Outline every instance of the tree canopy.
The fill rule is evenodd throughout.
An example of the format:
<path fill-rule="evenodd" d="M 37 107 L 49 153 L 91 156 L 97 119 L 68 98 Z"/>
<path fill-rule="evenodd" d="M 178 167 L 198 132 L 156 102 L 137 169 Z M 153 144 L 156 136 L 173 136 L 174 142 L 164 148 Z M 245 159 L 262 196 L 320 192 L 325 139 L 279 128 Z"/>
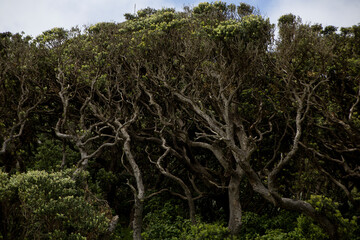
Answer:
<path fill-rule="evenodd" d="M 300 17 L 290 14 L 281 17 L 276 27 L 253 7 L 244 3 L 237 5 L 216 2 L 204 3 L 183 10 L 147 8 L 126 16 L 126 21 L 119 23 L 100 23 L 81 29 L 53 28 L 33 39 L 22 34 L 0 33 L 0 174 L 1 238 L 6 239 L 23 238 L 46 239 L 334 239 L 356 239 L 359 235 L 360 195 L 359 191 L 360 117 L 359 113 L 360 89 L 360 24 L 348 28 L 303 24 Z M 278 38 L 273 38 L 276 28 L 280 32 Z"/>

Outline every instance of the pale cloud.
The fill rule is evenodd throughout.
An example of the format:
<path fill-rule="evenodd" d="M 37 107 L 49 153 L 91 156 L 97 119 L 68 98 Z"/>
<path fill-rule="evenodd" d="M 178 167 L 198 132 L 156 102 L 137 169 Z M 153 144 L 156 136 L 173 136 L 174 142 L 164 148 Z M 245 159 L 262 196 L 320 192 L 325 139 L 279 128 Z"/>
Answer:
<path fill-rule="evenodd" d="M 135 9 L 137 10 L 149 7 L 158 9 L 164 7 L 173 7 L 180 8 L 184 5 L 179 2 L 174 2 L 163 0 L 75 0 L 0 0 L 0 32 L 9 31 L 14 33 L 23 31 L 29 35 L 36 36 L 47 30 L 57 27 L 63 27 L 69 29 L 74 26 L 80 26 L 94 24 L 98 22 L 120 22 L 124 20 L 123 14 L 128 13 L 133 13 Z"/>
<path fill-rule="evenodd" d="M 271 5 L 268 6 L 266 15 L 267 14 L 273 23 L 277 23 L 278 18 L 284 14 L 293 13 L 293 14 L 301 17 L 304 23 L 309 23 L 313 24 L 318 23 L 322 24 L 323 26 L 332 25 L 339 27 L 348 27 L 360 23 L 360 0 L 291 0 L 293 1 L 285 0 L 275 0 L 271 1 Z"/>
<path fill-rule="evenodd" d="M 272 23 L 276 24 L 280 16 L 291 13 L 301 17 L 304 23 L 321 23 L 323 26 L 332 25 L 340 27 L 348 27 L 360 23 L 360 0 L 242 0 L 238 1 L 234 0 L 228 0 L 227 3 L 239 4 L 239 2 L 244 2 L 257 8 L 264 17 L 269 17 Z M 204 0 L 198 0 L 193 2 L 195 6 Z"/>
<path fill-rule="evenodd" d="M 27 34 L 35 36 L 46 30 L 56 27 L 62 27 L 69 29 L 74 26 L 80 26 L 94 24 L 98 22 L 120 22 L 124 21 L 124 13 L 134 13 L 134 9 L 138 10 L 147 7 L 151 7 L 157 9 L 164 7 L 174 7 L 178 10 L 182 10 L 183 5 L 193 7 L 207 0 L 170 0 L 67 0 L 0 0 L 0 32 L 10 31 L 14 33 L 23 31 Z M 231 0 L 225 2 L 239 4 L 239 2 L 245 2 L 258 8 L 263 15 L 270 18 L 272 23 L 276 23 L 280 16 L 288 13 L 292 13 L 301 17 L 305 23 L 320 23 L 324 25 L 345 26 L 351 26 L 360 23 L 360 0 L 252 0 L 247 0 L 239 1 Z"/>

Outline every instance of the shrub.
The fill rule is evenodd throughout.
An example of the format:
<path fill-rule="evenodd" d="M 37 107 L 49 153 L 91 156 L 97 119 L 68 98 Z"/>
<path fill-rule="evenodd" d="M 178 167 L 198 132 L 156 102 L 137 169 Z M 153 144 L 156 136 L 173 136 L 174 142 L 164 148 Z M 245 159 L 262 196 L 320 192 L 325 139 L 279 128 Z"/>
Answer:
<path fill-rule="evenodd" d="M 54 169 L 59 170 L 62 162 L 63 154 L 63 148 L 61 140 L 54 140 L 45 138 L 45 136 L 40 136 L 39 140 L 40 144 L 36 149 L 36 153 L 33 160 L 33 166 L 30 165 L 31 169 L 38 170 L 43 170 L 50 171 Z M 66 157 L 66 167 L 71 167 L 76 164 L 76 162 L 81 158 L 78 152 L 70 149 L 67 145 L 65 149 Z"/>
<path fill-rule="evenodd" d="M 259 215 L 255 213 L 251 212 L 244 212 L 242 219 L 242 228 L 240 236 L 241 239 L 254 239 L 265 234 L 269 236 L 274 233 L 268 231 L 283 232 L 289 232 L 293 230 L 296 226 L 296 219 L 298 214 L 288 211 L 282 210 L 277 212 L 277 214 L 271 214 L 273 215 L 267 214 Z"/>
<path fill-rule="evenodd" d="M 296 239 L 307 240 L 305 239 L 312 240 L 324 240 L 328 239 L 328 237 L 318 225 L 314 224 L 314 222 L 309 217 L 302 215 L 300 215 L 297 220 L 297 225 L 293 232 L 292 230 L 291 235 L 298 238 L 294 238 Z"/>
<path fill-rule="evenodd" d="M 200 223 L 196 225 L 190 225 L 186 230 L 185 228 L 182 234 L 181 234 L 179 239 L 188 240 L 228 240 L 233 239 L 235 238 L 231 238 L 230 233 L 227 227 L 225 227 L 223 223 Z"/>
<path fill-rule="evenodd" d="M 81 174 L 76 181 L 72 177 L 72 170 L 67 170 L 58 172 L 48 173 L 44 171 L 31 171 L 24 173 L 14 175 L 9 178 L 6 173 L 0 172 L 0 202 L 3 209 L 2 216 L 3 231 L 9 239 L 96 239 L 109 237 L 108 230 L 109 219 L 111 216 L 110 209 L 104 204 L 99 201 L 88 191 L 84 187 L 84 182 L 86 177 L 86 173 Z"/>
<path fill-rule="evenodd" d="M 324 196 L 318 195 L 312 195 L 309 202 L 314 207 L 316 211 L 322 214 L 327 216 L 333 224 L 334 223 L 338 228 L 338 232 L 341 239 L 360 239 L 358 236 L 360 230 L 357 224 L 357 220 L 356 215 L 351 219 L 344 218 L 342 214 L 339 209 L 339 203 L 335 202 L 330 198 Z"/>
<path fill-rule="evenodd" d="M 207 223 L 201 222 L 200 218 L 197 219 L 198 225 L 192 225 L 190 220 L 183 217 L 182 209 L 171 201 L 165 203 L 162 207 L 158 205 L 159 203 L 158 199 L 155 198 L 150 200 L 146 207 L 151 209 L 144 217 L 144 230 L 141 236 L 146 240 L 160 239 L 163 240 L 206 240 L 219 239 L 224 240 L 229 239 L 230 233 L 223 223 Z"/>
<path fill-rule="evenodd" d="M 179 209 L 180 208 L 176 205 L 170 202 L 166 202 L 162 208 L 154 209 L 153 206 L 148 204 L 148 207 L 153 208 L 150 212 L 145 215 L 144 220 L 144 230 L 142 234 L 144 240 L 151 239 L 178 239 L 178 236 L 180 236 L 184 229 L 188 229 L 191 224 L 189 220 L 183 218 L 182 216 L 178 215 Z"/>
<path fill-rule="evenodd" d="M 286 233 L 281 229 L 271 229 L 266 231 L 266 234 L 265 234 L 261 236 L 256 237 L 255 239 L 260 240 L 288 240 L 290 239 L 294 240 L 298 238 L 296 238 L 290 237 L 290 235 Z"/>

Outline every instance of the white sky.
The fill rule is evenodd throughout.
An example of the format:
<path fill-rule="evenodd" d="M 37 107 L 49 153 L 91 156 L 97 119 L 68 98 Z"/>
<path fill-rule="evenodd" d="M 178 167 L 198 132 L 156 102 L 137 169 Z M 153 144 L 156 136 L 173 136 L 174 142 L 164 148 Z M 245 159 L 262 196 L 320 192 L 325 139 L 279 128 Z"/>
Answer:
<path fill-rule="evenodd" d="M 183 6 L 196 6 L 202 0 L 173 0 L 169 1 L 163 0 L 0 0 L 0 32 L 4 32 L 9 31 L 14 33 L 24 31 L 25 33 L 34 37 L 54 27 L 62 27 L 69 29 L 74 26 L 80 26 L 109 21 L 114 22 L 120 22 L 124 20 L 124 13 L 134 13 L 134 6 L 138 10 L 149 6 L 158 9 L 164 7 L 174 7 L 178 10 L 182 10 Z M 242 0 L 245 2 L 259 8 L 262 14 L 270 18 L 272 23 L 277 23 L 277 19 L 283 14 L 292 13 L 301 17 L 305 23 L 320 23 L 324 26 L 329 25 L 348 27 L 360 23 L 360 0 Z M 236 1 L 233 0 L 224 2 L 237 4 L 242 1 Z"/>
<path fill-rule="evenodd" d="M 275 1 L 270 0 L 271 4 L 266 10 L 267 14 L 274 23 L 281 16 L 288 13 L 292 13 L 296 15 L 301 17 L 304 23 L 320 23 L 324 26 L 331 25 L 338 27 L 349 27 L 360 23 L 360 0 L 273 0 Z"/>

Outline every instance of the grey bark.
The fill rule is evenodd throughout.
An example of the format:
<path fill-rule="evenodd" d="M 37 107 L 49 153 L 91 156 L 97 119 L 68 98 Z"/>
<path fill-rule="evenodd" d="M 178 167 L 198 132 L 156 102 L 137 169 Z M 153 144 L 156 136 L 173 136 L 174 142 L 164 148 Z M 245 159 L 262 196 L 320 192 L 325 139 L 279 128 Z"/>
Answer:
<path fill-rule="evenodd" d="M 197 224 L 196 223 L 195 210 L 195 205 L 193 196 L 192 196 L 190 188 L 187 185 L 182 179 L 172 174 L 169 170 L 162 167 L 161 162 L 171 151 L 170 147 L 166 145 L 166 140 L 162 137 L 161 136 L 162 142 L 162 146 L 166 151 L 158 158 L 156 162 L 152 161 L 150 157 L 150 154 L 148 152 L 148 157 L 151 162 L 156 165 L 156 166 L 163 175 L 175 181 L 180 185 L 184 192 L 185 196 L 182 196 L 181 194 L 177 194 L 175 195 L 179 196 L 188 202 L 190 219 L 193 225 Z"/>
<path fill-rule="evenodd" d="M 231 234 L 235 235 L 239 233 L 241 229 L 242 219 L 242 209 L 240 201 L 240 185 L 243 173 L 241 169 L 239 167 L 235 173 L 231 176 L 230 181 L 228 186 L 229 208 L 229 215 L 228 228 L 231 233 Z"/>
<path fill-rule="evenodd" d="M 121 129 L 121 133 L 124 139 L 123 149 L 129 163 L 136 182 L 136 188 L 137 189 L 133 188 L 135 204 L 134 205 L 134 218 L 132 223 L 133 231 L 133 240 L 140 240 L 142 239 L 141 235 L 142 227 L 143 204 L 145 195 L 145 188 L 143 183 L 142 174 L 136 162 L 131 150 L 131 140 L 130 136 L 127 131 L 126 127 L 123 126 Z"/>

